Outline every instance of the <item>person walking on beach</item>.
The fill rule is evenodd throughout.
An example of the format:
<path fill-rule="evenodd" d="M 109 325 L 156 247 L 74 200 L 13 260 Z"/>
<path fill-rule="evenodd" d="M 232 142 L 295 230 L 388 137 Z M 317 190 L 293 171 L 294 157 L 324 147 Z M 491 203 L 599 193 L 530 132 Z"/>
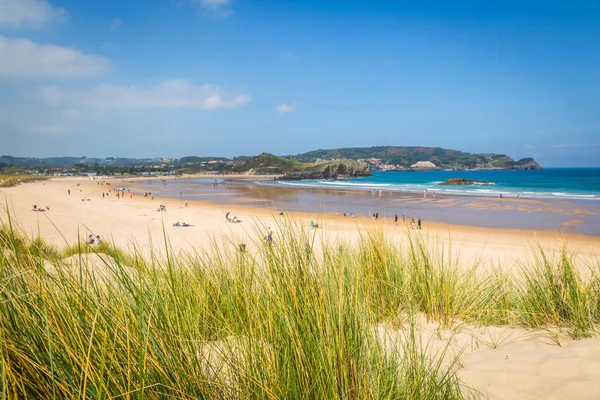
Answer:
<path fill-rule="evenodd" d="M 189 201 L 185 200 L 184 208 L 185 206 L 187 209 L 188 205 L 188 202 Z"/>
<path fill-rule="evenodd" d="M 419 218 L 417 223 L 419 231 L 420 229 L 421 231 L 421 224 L 422 226 L 421 219 Z"/>
<path fill-rule="evenodd" d="M 70 189 L 68 189 L 68 195 L 72 194 L 71 193 Z"/>
<path fill-rule="evenodd" d="M 394 222 L 397 223 L 398 221 L 398 215 L 396 214 L 394 218 Z"/>
<path fill-rule="evenodd" d="M 272 231 L 269 227 L 268 229 L 268 233 L 266 239 L 268 243 L 268 244 L 272 244 L 273 240 L 272 234 L 274 233 Z"/>

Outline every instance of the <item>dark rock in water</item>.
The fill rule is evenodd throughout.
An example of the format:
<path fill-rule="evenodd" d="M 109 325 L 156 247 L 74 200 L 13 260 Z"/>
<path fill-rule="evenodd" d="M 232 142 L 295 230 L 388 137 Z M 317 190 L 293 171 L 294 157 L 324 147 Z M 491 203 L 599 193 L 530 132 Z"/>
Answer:
<path fill-rule="evenodd" d="M 461 178 L 451 178 L 439 184 L 442 185 L 494 185 L 494 183 L 483 181 L 470 180 Z"/>
<path fill-rule="evenodd" d="M 325 179 L 339 179 L 371 175 L 370 166 L 366 163 L 353 160 L 334 160 L 332 161 L 320 163 L 305 169 L 301 170 L 287 172 L 278 179 L 282 180 L 302 180 Z"/>

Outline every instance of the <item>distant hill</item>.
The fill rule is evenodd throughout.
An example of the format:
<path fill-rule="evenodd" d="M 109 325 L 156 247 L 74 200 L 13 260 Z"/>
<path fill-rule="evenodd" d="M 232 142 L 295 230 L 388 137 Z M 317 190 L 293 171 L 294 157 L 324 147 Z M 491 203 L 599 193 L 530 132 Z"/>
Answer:
<path fill-rule="evenodd" d="M 302 163 L 294 159 L 277 157 L 277 156 L 267 153 L 263 153 L 255 157 L 243 157 L 237 158 L 231 166 L 227 167 L 224 171 L 234 173 L 250 172 L 255 175 L 282 174 L 302 167 Z"/>
<path fill-rule="evenodd" d="M 515 161 L 507 155 L 490 153 L 480 154 L 475 154 L 454 150 L 444 149 L 437 147 L 384 146 L 363 148 L 345 148 L 313 151 L 295 156 L 298 161 L 305 162 L 314 162 L 320 159 L 324 160 L 345 158 L 354 160 L 375 158 L 380 159 L 382 163 L 398 165 L 404 167 L 409 167 L 419 161 L 430 161 L 439 168 L 450 169 L 541 169 L 540 165 L 531 158 L 525 158 Z"/>
<path fill-rule="evenodd" d="M 526 158 L 516 161 L 504 154 L 473 154 L 465 152 L 434 147 L 382 146 L 364 148 L 345 148 L 325 150 L 317 150 L 295 156 L 280 157 L 267 153 L 263 153 L 255 157 L 238 157 L 231 159 L 224 157 L 207 157 L 189 156 L 178 159 L 152 158 L 139 159 L 129 158 L 120 158 L 56 157 L 44 158 L 0 156 L 0 171 L 9 168 L 20 170 L 41 170 L 75 166 L 78 171 L 106 173 L 116 172 L 123 173 L 134 173 L 158 168 L 181 173 L 192 173 L 206 171 L 234 173 L 273 174 L 282 174 L 294 171 L 303 171 L 318 164 L 318 169 L 324 168 L 323 162 L 378 159 L 378 163 L 371 163 L 376 170 L 379 164 L 391 164 L 406 168 L 420 161 L 429 161 L 438 168 L 447 169 L 541 169 L 540 165 L 531 158 Z M 361 171 L 363 167 L 346 163 L 350 171 Z"/>
<path fill-rule="evenodd" d="M 5 155 L 0 156 L 0 164 L 25 167 L 46 167 L 69 166 L 80 164 L 92 165 L 96 164 L 101 165 L 122 165 L 145 164 L 152 164 L 158 162 L 159 159 L 145 159 L 123 158 L 116 158 L 112 157 L 104 158 L 72 157 L 52 157 L 46 158 L 24 157 L 16 157 Z"/>

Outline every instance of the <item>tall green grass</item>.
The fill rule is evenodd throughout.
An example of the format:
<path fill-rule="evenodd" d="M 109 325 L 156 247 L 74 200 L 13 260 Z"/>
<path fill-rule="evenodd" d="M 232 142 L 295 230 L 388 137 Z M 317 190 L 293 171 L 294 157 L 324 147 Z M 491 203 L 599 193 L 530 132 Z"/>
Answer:
<path fill-rule="evenodd" d="M 247 252 L 240 252 L 233 238 L 229 246 L 214 244 L 210 249 L 188 253 L 174 253 L 165 238 L 165 256 L 143 257 L 136 251 L 124 252 L 109 244 L 94 248 L 81 243 L 61 250 L 21 235 L 11 224 L 0 229 L 0 373 L 2 398 L 95 398 L 99 399 L 188 398 L 322 398 L 459 399 L 472 394 L 457 378 L 458 359 L 447 362 L 446 352 L 433 353 L 420 341 L 415 316 L 422 314 L 446 327 L 461 322 L 490 325 L 514 324 L 533 328 L 564 327 L 574 338 L 593 335 L 600 320 L 600 285 L 597 265 L 582 277 L 565 249 L 560 259 L 554 261 L 539 251 L 536 260 L 522 268 L 523 279 L 514 282 L 502 273 L 478 274 L 477 265 L 460 266 L 450 249 L 412 234 L 402 246 L 393 245 L 381 231 L 366 229 L 356 245 L 321 241 L 313 230 L 307 232 L 288 220 L 279 225 L 273 244 L 264 241 L 261 225 Z M 384 344 L 377 330 L 384 323 L 406 333 L 390 347 Z"/>

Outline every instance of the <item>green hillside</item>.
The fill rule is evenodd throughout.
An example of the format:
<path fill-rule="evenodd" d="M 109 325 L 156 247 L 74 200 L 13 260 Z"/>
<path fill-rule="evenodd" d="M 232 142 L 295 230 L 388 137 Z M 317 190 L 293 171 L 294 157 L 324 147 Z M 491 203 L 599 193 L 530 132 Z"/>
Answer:
<path fill-rule="evenodd" d="M 314 162 L 319 159 L 363 159 L 376 158 L 381 160 L 383 164 L 393 164 L 408 167 L 419 161 L 430 161 L 440 168 L 463 169 L 467 168 L 502 169 L 537 169 L 541 168 L 533 159 L 527 158 L 515 161 L 507 155 L 490 153 L 482 154 L 475 154 L 454 150 L 444 149 L 437 147 L 384 146 L 363 148 L 345 148 L 313 151 L 295 156 L 297 160 L 304 162 Z"/>
<path fill-rule="evenodd" d="M 295 159 L 283 158 L 267 153 L 263 153 L 255 157 L 245 158 L 237 158 L 233 165 L 226 168 L 225 171 L 233 173 L 240 173 L 250 171 L 254 174 L 262 175 L 267 174 L 280 174 L 302 168 L 303 164 Z"/>

